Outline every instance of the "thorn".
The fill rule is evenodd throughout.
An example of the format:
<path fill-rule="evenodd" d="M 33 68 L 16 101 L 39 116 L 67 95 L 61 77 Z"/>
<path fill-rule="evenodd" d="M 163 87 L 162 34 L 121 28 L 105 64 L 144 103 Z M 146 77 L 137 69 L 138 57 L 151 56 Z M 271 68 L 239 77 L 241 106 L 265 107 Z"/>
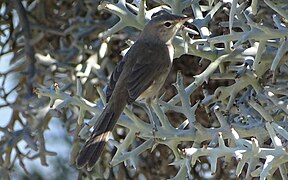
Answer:
<path fill-rule="evenodd" d="M 222 132 L 218 132 L 218 136 L 222 138 Z"/>
<path fill-rule="evenodd" d="M 32 91 L 34 94 L 38 94 L 39 93 L 39 89 L 35 87 L 33 87 Z"/>
<path fill-rule="evenodd" d="M 54 85 L 54 89 L 59 89 L 59 84 L 56 82 L 54 82 L 53 87 Z"/>
<path fill-rule="evenodd" d="M 208 144 L 204 144 L 203 147 L 203 149 L 207 149 L 208 148 Z"/>

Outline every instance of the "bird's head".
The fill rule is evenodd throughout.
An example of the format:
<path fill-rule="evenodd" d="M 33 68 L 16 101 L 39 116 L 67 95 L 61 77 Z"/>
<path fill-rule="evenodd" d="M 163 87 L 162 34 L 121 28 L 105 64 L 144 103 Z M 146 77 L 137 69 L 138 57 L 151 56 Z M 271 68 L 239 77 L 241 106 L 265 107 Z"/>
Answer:
<path fill-rule="evenodd" d="M 153 40 L 158 41 L 166 42 L 170 41 L 174 37 L 176 33 L 187 20 L 191 19 L 191 17 L 185 17 L 171 14 L 167 12 L 160 11 L 152 16 L 152 19 L 147 23 L 142 32 L 140 38 L 153 38 Z"/>

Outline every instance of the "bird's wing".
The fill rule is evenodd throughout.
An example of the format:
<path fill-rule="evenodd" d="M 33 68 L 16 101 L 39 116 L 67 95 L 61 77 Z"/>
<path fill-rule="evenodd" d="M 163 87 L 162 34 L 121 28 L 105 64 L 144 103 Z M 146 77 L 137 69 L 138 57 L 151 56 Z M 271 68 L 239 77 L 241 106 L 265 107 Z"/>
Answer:
<path fill-rule="evenodd" d="M 138 54 L 135 59 L 131 70 L 127 79 L 127 87 L 129 94 L 127 101 L 128 104 L 130 104 L 136 100 L 153 82 L 157 77 L 168 71 L 171 63 L 167 46 L 163 45 L 154 46 L 150 44 L 143 43 L 138 46 L 144 46 L 139 48 L 134 53 Z M 155 94 L 159 92 L 155 92 Z"/>
<path fill-rule="evenodd" d="M 109 100 L 114 90 L 117 80 L 118 80 L 123 69 L 123 67 L 126 61 L 124 57 L 123 60 L 120 61 L 115 68 L 111 75 L 106 92 L 106 102 L 108 103 Z"/>
<path fill-rule="evenodd" d="M 118 63 L 111 76 L 106 93 L 106 102 L 108 102 L 114 90 L 118 80 L 121 75 L 123 75 L 122 72 L 125 72 L 125 78 L 122 78 L 127 82 L 122 82 L 127 84 L 127 88 L 129 95 L 127 102 L 129 105 L 133 102 L 152 84 L 156 77 L 167 71 L 170 65 L 170 60 L 168 48 L 165 44 L 161 45 L 154 45 L 150 43 L 136 42 L 130 49 L 120 62 Z"/>

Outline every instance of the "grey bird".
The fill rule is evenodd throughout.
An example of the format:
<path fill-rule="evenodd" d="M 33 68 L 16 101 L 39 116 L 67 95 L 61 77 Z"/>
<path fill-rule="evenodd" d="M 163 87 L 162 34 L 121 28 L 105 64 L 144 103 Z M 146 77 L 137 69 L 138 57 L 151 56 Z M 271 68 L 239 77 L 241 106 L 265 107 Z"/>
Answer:
<path fill-rule="evenodd" d="M 86 166 L 88 170 L 91 170 L 101 155 L 109 136 L 126 105 L 132 103 L 136 100 L 146 99 L 151 99 L 156 97 L 160 89 L 163 85 L 170 71 L 172 64 L 174 52 L 174 49 L 172 45 L 172 40 L 179 29 L 190 17 L 184 17 L 166 13 L 158 13 L 147 23 L 138 39 L 131 47 L 123 58 L 114 70 L 111 76 L 106 93 L 107 99 L 107 104 L 94 126 L 94 130 L 81 150 L 77 159 L 76 164 L 78 168 L 82 168 Z"/>

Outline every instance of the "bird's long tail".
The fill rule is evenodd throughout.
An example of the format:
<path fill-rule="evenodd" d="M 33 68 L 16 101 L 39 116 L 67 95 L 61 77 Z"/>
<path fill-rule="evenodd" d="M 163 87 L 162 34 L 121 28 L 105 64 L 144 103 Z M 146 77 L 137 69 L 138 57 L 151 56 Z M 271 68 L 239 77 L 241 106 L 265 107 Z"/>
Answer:
<path fill-rule="evenodd" d="M 94 130 L 91 135 L 87 140 L 85 144 L 81 150 L 78 157 L 76 161 L 76 164 L 78 168 L 82 168 L 87 165 L 87 170 L 91 170 L 101 155 L 102 152 L 111 132 L 123 110 L 125 107 L 126 103 L 120 102 L 117 103 L 109 102 L 106 107 L 102 113 L 99 117 L 94 127 Z"/>

